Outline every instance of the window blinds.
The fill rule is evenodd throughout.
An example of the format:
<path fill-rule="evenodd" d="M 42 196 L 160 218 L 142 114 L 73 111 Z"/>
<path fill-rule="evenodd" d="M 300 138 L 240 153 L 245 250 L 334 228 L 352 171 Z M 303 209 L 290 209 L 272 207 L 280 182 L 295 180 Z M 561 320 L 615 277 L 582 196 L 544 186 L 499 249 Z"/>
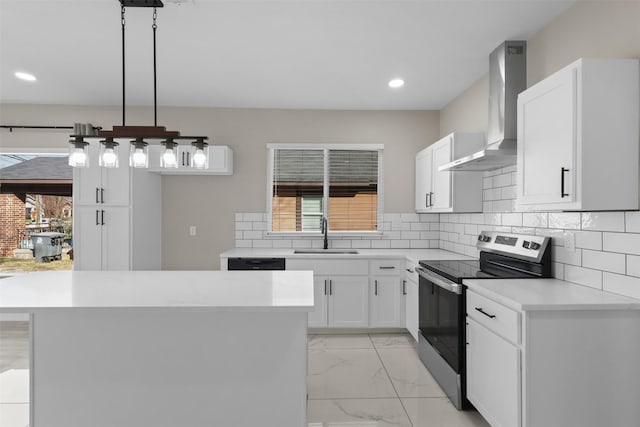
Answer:
<path fill-rule="evenodd" d="M 312 231 L 318 233 L 321 229 L 321 220 L 323 215 L 328 215 L 329 231 L 377 231 L 378 206 L 379 152 L 375 150 L 305 149 L 274 148 L 273 153 L 271 223 L 272 231 L 281 232 Z"/>

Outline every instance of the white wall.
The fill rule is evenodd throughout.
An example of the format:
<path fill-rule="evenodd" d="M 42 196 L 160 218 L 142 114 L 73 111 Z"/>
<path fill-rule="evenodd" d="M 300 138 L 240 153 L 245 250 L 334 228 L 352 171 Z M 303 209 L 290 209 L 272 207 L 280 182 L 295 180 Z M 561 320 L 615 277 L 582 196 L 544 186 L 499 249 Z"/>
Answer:
<path fill-rule="evenodd" d="M 553 273 L 555 277 L 583 285 L 640 298 L 640 212 L 595 212 L 569 213 L 557 212 L 523 213 L 514 211 L 515 189 L 515 166 L 482 174 L 484 193 L 483 214 L 441 214 L 440 219 L 440 248 L 476 256 L 475 241 L 478 231 L 491 230 L 546 235 L 552 237 Z M 607 57 L 640 58 L 640 1 L 579 1 L 528 41 L 528 86 L 537 82 L 580 57 Z M 488 79 L 485 75 L 441 111 L 440 133 L 446 136 L 451 130 L 487 132 Z M 564 246 L 566 234 L 575 236 L 575 250 Z"/>
<path fill-rule="evenodd" d="M 440 113 L 432 111 L 352 111 L 229 109 L 161 107 L 158 112 L 158 124 L 192 135 L 208 135 L 214 144 L 229 145 L 234 151 L 234 176 L 166 176 L 162 178 L 162 214 L 163 269 L 218 269 L 219 253 L 235 247 L 235 212 L 264 212 L 266 208 L 266 142 L 324 143 L 381 143 L 385 145 L 384 158 L 385 213 L 413 212 L 414 157 L 416 152 L 438 139 Z M 90 123 L 109 129 L 122 121 L 120 107 L 51 106 L 43 105 L 1 105 L 2 124 L 47 125 L 70 126 L 75 122 Z M 16 130 L 11 133 L 3 128 L 0 132 L 0 147 L 66 147 L 70 131 L 32 131 Z M 153 122 L 152 109 L 129 107 L 127 111 L 127 124 L 149 125 Z M 191 238 L 187 232 L 190 225 L 197 226 L 197 235 Z"/>

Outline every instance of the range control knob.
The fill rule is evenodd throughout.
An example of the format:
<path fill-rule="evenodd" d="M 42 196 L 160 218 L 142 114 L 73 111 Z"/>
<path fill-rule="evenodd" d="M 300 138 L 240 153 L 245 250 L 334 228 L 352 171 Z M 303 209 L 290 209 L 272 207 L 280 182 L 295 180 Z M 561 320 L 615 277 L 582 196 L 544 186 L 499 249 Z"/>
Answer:
<path fill-rule="evenodd" d="M 523 247 L 528 249 L 529 247 L 530 249 L 530 242 L 528 241 L 523 241 L 522 247 L 523 245 Z"/>
<path fill-rule="evenodd" d="M 490 242 L 492 237 L 484 235 L 480 234 L 478 237 L 478 240 L 482 242 Z"/>
<path fill-rule="evenodd" d="M 540 248 L 540 244 L 539 244 L 535 242 L 531 242 L 530 247 L 529 245 L 530 249 L 537 250 Z"/>

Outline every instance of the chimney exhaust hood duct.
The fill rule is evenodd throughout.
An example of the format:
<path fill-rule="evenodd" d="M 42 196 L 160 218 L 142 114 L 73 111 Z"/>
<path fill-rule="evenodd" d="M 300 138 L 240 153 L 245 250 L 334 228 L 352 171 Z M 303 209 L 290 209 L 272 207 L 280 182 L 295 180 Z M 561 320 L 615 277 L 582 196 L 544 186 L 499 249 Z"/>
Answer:
<path fill-rule="evenodd" d="M 505 41 L 489 55 L 489 111 L 488 144 L 483 150 L 453 161 L 439 167 L 440 171 L 450 170 L 455 171 L 485 171 L 498 169 L 516 163 L 517 137 L 517 95 L 526 89 L 526 41 Z"/>

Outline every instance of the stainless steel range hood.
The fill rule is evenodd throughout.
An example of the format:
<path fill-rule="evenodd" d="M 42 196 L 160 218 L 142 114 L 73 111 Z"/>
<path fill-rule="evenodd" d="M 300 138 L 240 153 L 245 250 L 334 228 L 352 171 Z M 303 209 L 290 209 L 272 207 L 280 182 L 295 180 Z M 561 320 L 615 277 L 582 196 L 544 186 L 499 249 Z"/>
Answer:
<path fill-rule="evenodd" d="M 489 75 L 489 111 L 488 144 L 485 149 L 443 165 L 438 170 L 467 171 L 484 171 L 502 168 L 516 163 L 517 137 L 517 97 L 519 93 L 526 89 L 526 41 L 506 41 L 490 54 Z"/>

